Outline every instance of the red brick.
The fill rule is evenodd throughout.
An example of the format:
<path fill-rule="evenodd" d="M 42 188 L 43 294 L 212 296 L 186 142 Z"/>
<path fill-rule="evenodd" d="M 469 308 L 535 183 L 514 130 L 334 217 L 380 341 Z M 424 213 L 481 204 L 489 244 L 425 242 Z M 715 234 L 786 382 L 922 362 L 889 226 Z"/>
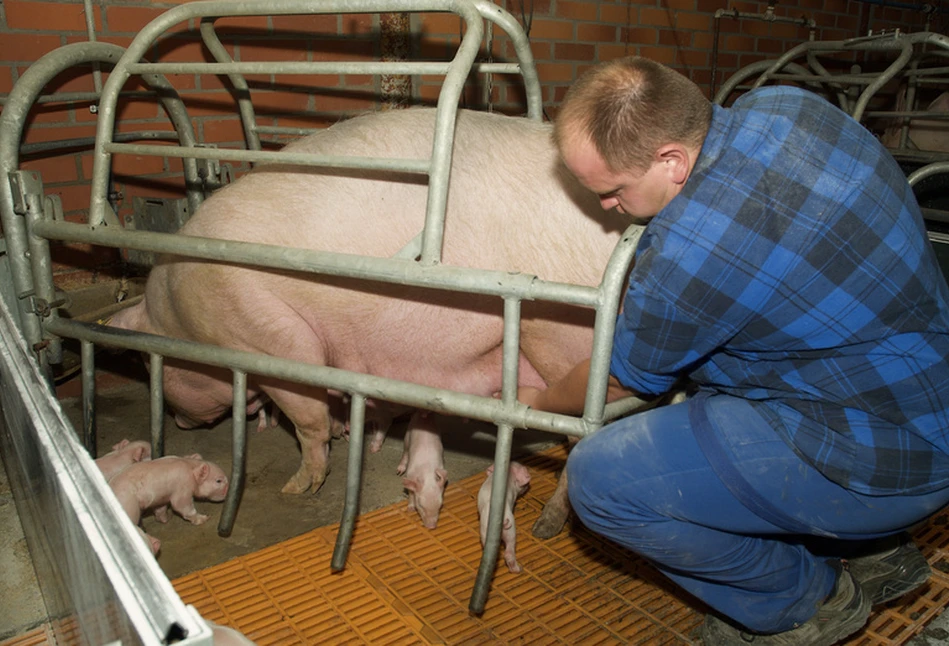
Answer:
<path fill-rule="evenodd" d="M 724 39 L 724 49 L 731 51 L 754 51 L 755 39 L 743 36 L 726 36 Z"/>
<path fill-rule="evenodd" d="M 641 47 L 639 50 L 639 55 L 667 65 L 673 65 L 675 62 L 675 51 L 673 48 L 663 47 Z"/>
<path fill-rule="evenodd" d="M 603 61 L 612 60 L 635 54 L 636 44 L 634 43 L 630 45 L 622 44 L 602 44 L 597 46 L 598 55 L 596 60 Z"/>
<path fill-rule="evenodd" d="M 268 40 L 266 41 L 242 41 L 239 47 L 236 58 L 241 61 L 305 61 L 307 57 L 307 46 L 304 40 L 286 40 L 276 41 Z"/>
<path fill-rule="evenodd" d="M 67 126 L 72 123 L 72 111 L 68 105 L 62 104 L 40 104 L 33 107 L 30 112 L 27 124 L 27 128 L 37 124 L 45 124 Z"/>
<path fill-rule="evenodd" d="M 30 143 L 37 142 L 57 141 L 59 140 L 95 136 L 95 125 L 77 125 L 75 126 L 41 127 L 29 128 L 26 132 L 25 141 Z"/>
<path fill-rule="evenodd" d="M 66 213 L 82 209 L 88 209 L 90 201 L 90 186 L 86 183 L 80 184 L 54 185 L 45 184 L 44 188 L 47 195 L 58 195 L 61 200 L 64 212 Z"/>
<path fill-rule="evenodd" d="M 13 66 L 0 65 L 0 93 L 7 94 L 12 90 L 14 85 L 13 78 Z"/>
<path fill-rule="evenodd" d="M 365 93 L 362 95 L 358 94 L 346 95 L 335 95 L 331 94 L 314 97 L 314 101 L 317 111 L 322 112 L 353 112 L 371 110 L 377 106 L 375 93 Z"/>
<path fill-rule="evenodd" d="M 704 51 L 700 51 L 689 49 L 678 49 L 677 59 L 680 64 L 690 69 L 700 67 L 704 67 L 709 65 L 709 53 Z"/>
<path fill-rule="evenodd" d="M 688 12 L 696 10 L 696 0 L 664 0 L 662 5 L 676 12 Z"/>
<path fill-rule="evenodd" d="M 556 19 L 540 19 L 533 21 L 531 29 L 531 40 L 536 42 L 536 39 L 555 40 L 570 40 L 574 38 L 575 24 L 573 21 L 569 21 Z"/>
<path fill-rule="evenodd" d="M 210 143 L 237 142 L 244 142 L 243 126 L 239 118 L 235 116 L 212 119 L 206 119 L 202 121 L 203 136 L 202 141 Z"/>
<path fill-rule="evenodd" d="M 83 4 L 79 2 L 73 3 L 62 3 L 40 2 L 17 0 L 4 0 L 4 7 L 8 29 L 15 30 L 51 31 L 61 32 L 70 31 L 86 32 L 87 28 Z M 95 28 L 99 32 L 102 27 L 98 7 L 93 7 Z"/>
<path fill-rule="evenodd" d="M 640 24 L 644 26 L 670 27 L 673 25 L 672 18 L 669 11 L 661 9 L 640 8 Z"/>
<path fill-rule="evenodd" d="M 58 48 L 63 42 L 60 36 L 23 33 L 5 33 L 0 40 L 0 60 L 7 62 L 33 62 L 54 49 Z"/>
<path fill-rule="evenodd" d="M 582 41 L 609 42 L 615 42 L 617 38 L 618 30 L 616 26 L 612 25 L 602 25 L 581 23 L 577 25 L 577 40 Z"/>
<path fill-rule="evenodd" d="M 676 16 L 675 23 L 676 29 L 680 29 L 693 30 L 705 32 L 712 30 L 712 17 L 705 14 L 686 12 L 679 12 Z"/>
<path fill-rule="evenodd" d="M 200 36 L 188 35 L 174 35 L 160 39 L 157 44 L 158 54 L 158 60 L 162 62 L 212 62 L 213 58 L 204 49 Z M 229 44 L 225 45 L 233 58 L 233 47 Z"/>
<path fill-rule="evenodd" d="M 575 77 L 573 65 L 562 63 L 540 63 L 536 66 L 539 77 L 543 82 L 572 81 Z"/>
<path fill-rule="evenodd" d="M 273 16 L 272 20 L 274 31 L 289 31 L 297 33 L 301 32 L 320 33 L 319 32 L 337 34 L 339 29 L 340 16 L 336 14 L 316 14 L 312 15 L 280 16 Z"/>
<path fill-rule="evenodd" d="M 77 169 L 77 158 L 70 154 L 38 159 L 26 160 L 20 159 L 20 169 L 39 172 L 42 176 L 44 184 L 78 181 L 79 177 Z"/>
<path fill-rule="evenodd" d="M 594 2 L 577 2 L 566 0 L 558 0 L 556 6 L 556 12 L 559 17 L 580 21 L 596 21 L 598 18 L 598 3 Z"/>
<path fill-rule="evenodd" d="M 553 44 L 548 42 L 544 42 L 532 41 L 530 44 L 532 54 L 535 61 L 545 60 L 549 60 L 552 58 Z"/>
<path fill-rule="evenodd" d="M 444 13 L 433 13 L 431 14 L 426 14 L 422 17 L 419 31 L 421 35 L 459 35 L 461 32 L 462 19 L 458 16 L 454 14 Z"/>
<path fill-rule="evenodd" d="M 554 56 L 556 60 L 561 61 L 571 60 L 586 61 L 590 61 L 594 59 L 595 49 L 594 45 L 569 43 L 554 43 Z"/>
<path fill-rule="evenodd" d="M 347 14 L 342 17 L 342 28 L 341 33 L 348 35 L 366 35 L 374 33 L 374 28 L 375 18 L 373 14 Z"/>
<path fill-rule="evenodd" d="M 599 11 L 600 15 L 599 18 L 601 22 L 618 26 L 634 24 L 638 23 L 638 9 L 625 4 L 601 4 Z"/>
<path fill-rule="evenodd" d="M 135 34 L 155 18 L 162 14 L 164 10 L 150 7 L 119 5 L 107 6 L 106 13 L 107 28 L 112 33 L 128 33 Z"/>
<path fill-rule="evenodd" d="M 659 30 L 655 28 L 635 28 L 633 29 L 621 29 L 621 42 L 626 42 L 640 44 L 656 44 L 658 41 Z"/>

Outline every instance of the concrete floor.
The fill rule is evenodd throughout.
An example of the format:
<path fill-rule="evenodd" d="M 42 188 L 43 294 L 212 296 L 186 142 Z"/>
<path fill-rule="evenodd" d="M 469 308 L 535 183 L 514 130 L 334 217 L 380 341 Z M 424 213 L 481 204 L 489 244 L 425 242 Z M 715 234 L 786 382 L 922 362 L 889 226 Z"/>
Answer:
<path fill-rule="evenodd" d="M 317 494 L 285 495 L 279 490 L 299 466 L 300 450 L 286 419 L 279 427 L 257 432 L 255 421 L 249 425 L 248 453 L 244 491 L 231 537 L 223 538 L 216 533 L 221 513 L 221 503 L 197 502 L 198 511 L 211 515 L 211 521 L 196 527 L 176 516 L 163 525 L 150 516 L 144 518 L 144 530 L 163 541 L 157 561 L 170 580 L 259 549 L 319 527 L 339 522 L 344 500 L 348 440 L 334 440 L 331 447 L 331 472 Z M 0 562 L 0 640 L 19 635 L 45 622 L 46 616 L 5 474 L 0 472 L 0 549 L 5 556 Z M 105 453 L 120 439 L 149 439 L 147 385 L 135 362 L 118 358 L 119 371 L 132 377 L 107 390 L 101 387 L 97 401 L 99 454 Z M 445 417 L 440 419 L 449 479 L 459 480 L 482 471 L 493 461 L 495 426 Z M 393 426 L 380 453 L 365 452 L 360 507 L 364 512 L 406 500 L 400 477 L 394 472 L 401 456 L 404 424 Z M 213 428 L 187 431 L 179 430 L 166 415 L 166 455 L 184 455 L 196 452 L 231 472 L 230 420 Z M 516 434 L 513 456 L 544 449 L 561 440 L 559 436 L 526 430 Z M 74 397 L 61 400 L 68 417 L 77 428 L 82 417 L 78 399 Z"/>

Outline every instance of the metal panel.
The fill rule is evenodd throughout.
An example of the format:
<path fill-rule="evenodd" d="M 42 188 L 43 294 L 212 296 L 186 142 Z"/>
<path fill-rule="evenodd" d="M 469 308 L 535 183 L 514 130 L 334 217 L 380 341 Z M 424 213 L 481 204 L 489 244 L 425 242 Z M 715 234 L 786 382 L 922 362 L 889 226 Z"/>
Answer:
<path fill-rule="evenodd" d="M 188 644 L 211 644 L 211 631 L 195 612 L 181 602 L 88 454 L 81 445 L 30 354 L 6 304 L 0 301 L 0 407 L 2 411 L 1 453 L 54 630 L 62 631 L 62 642 L 100 644 L 160 644 L 179 639 Z"/>

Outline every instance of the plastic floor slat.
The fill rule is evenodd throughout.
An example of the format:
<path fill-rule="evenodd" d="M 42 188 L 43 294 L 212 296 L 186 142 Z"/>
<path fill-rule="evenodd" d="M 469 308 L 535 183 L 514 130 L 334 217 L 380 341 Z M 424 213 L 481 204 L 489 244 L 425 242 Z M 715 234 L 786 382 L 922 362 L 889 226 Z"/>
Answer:
<path fill-rule="evenodd" d="M 485 474 L 480 474 L 449 486 L 437 529 L 427 530 L 403 502 L 359 516 L 345 570 L 332 573 L 329 567 L 338 526 L 324 527 L 217 566 L 189 574 L 172 582 L 181 598 L 208 620 L 237 628 L 260 646 L 304 644 L 358 644 L 385 645 L 442 644 L 472 646 L 483 644 L 664 644 L 689 644 L 691 635 L 703 620 L 704 607 L 642 562 L 576 524 L 546 542 L 532 537 L 530 529 L 553 490 L 567 453 L 564 445 L 522 460 L 531 472 L 531 488 L 516 504 L 517 558 L 524 571 L 516 575 L 508 571 L 501 554 L 483 615 L 473 617 L 467 609 L 481 555 L 476 498 Z M 949 603 L 949 512 L 943 511 L 913 534 L 935 572 L 928 585 L 919 591 L 874 611 L 866 627 L 845 644 L 849 646 L 899 646 L 923 630 Z M 3 642 L 0 646 L 45 646 L 49 627 Z"/>

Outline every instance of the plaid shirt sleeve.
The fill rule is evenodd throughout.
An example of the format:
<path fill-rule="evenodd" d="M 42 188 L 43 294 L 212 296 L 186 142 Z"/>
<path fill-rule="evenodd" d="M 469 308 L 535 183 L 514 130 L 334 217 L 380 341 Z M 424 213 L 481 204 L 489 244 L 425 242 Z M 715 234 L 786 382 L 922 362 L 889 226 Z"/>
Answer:
<path fill-rule="evenodd" d="M 802 457 L 834 481 L 863 493 L 923 492 L 949 485 L 949 292 L 927 238 L 919 208 L 899 166 L 873 136 L 851 118 L 816 95 L 795 88 L 771 87 L 749 92 L 730 109 L 715 107 L 712 128 L 684 190 L 650 222 L 641 241 L 615 337 L 611 371 L 623 384 L 645 393 L 663 393 L 682 375 L 688 375 L 702 390 L 739 396 L 754 402 L 775 428 Z"/>

